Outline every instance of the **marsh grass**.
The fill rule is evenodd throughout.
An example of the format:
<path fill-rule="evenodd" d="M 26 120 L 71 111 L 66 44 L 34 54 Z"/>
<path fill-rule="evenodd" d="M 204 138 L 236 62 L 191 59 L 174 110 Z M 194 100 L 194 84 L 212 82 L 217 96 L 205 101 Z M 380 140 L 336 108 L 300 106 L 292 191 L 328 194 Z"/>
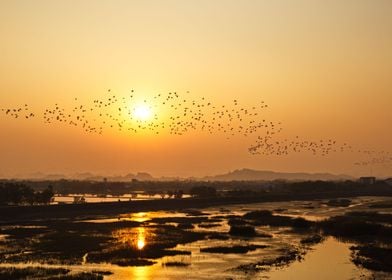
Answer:
<path fill-rule="evenodd" d="M 232 225 L 230 228 L 229 233 L 230 235 L 239 236 L 248 236 L 253 237 L 257 235 L 255 228 L 252 226 L 245 225 L 243 226 Z"/>
<path fill-rule="evenodd" d="M 126 265 L 153 264 L 154 262 L 145 260 L 180 254 L 190 254 L 188 252 L 171 249 L 178 245 L 204 239 L 207 234 L 183 230 L 170 225 L 159 224 L 157 225 L 147 225 L 140 223 L 129 221 L 123 221 L 103 223 L 77 222 L 66 220 L 61 220 L 57 221 L 37 221 L 38 226 L 45 225 L 45 228 L 8 228 L 2 229 L 0 233 L 9 235 L 7 240 L 3 242 L 5 249 L 0 252 L 0 258 L 2 262 L 14 263 L 23 262 L 37 262 L 51 264 L 81 264 L 83 260 L 83 256 L 88 252 L 88 262 L 105 262 Z M 147 242 L 145 247 L 141 250 L 128 243 L 123 243 L 113 234 L 119 230 L 136 229 L 143 228 L 152 236 Z"/>
<path fill-rule="evenodd" d="M 210 247 L 202 248 L 201 247 L 200 252 L 211 253 L 230 254 L 242 254 L 257 250 L 258 249 L 263 249 L 269 247 L 266 245 L 257 245 L 249 244 L 251 245 L 241 246 L 240 245 L 234 246 L 224 246 Z"/>
<path fill-rule="evenodd" d="M 354 246 L 350 248 L 353 250 L 353 262 L 357 265 L 369 269 L 377 271 L 381 271 L 392 272 L 392 248 L 384 248 L 371 245 L 364 245 L 362 246 Z"/>
<path fill-rule="evenodd" d="M 303 238 L 300 241 L 301 244 L 310 245 L 318 244 L 324 240 L 324 237 L 318 234 L 314 234 L 314 235 Z"/>
<path fill-rule="evenodd" d="M 237 270 L 247 273 L 251 273 L 268 270 L 272 267 L 282 267 L 287 265 L 295 261 L 299 261 L 303 259 L 304 252 L 296 248 L 285 248 L 281 250 L 281 255 L 277 257 L 273 258 L 267 258 L 259 262 L 241 265 L 235 268 Z"/>
<path fill-rule="evenodd" d="M 295 218 L 286 216 L 278 215 L 274 215 L 272 211 L 266 210 L 259 210 L 257 211 L 251 211 L 243 215 L 242 220 L 244 222 L 255 226 L 259 226 L 263 225 L 263 226 L 286 227 L 291 227 L 297 229 L 304 229 L 306 230 L 311 228 L 314 224 L 314 222 L 309 221 L 303 218 Z"/>
<path fill-rule="evenodd" d="M 24 268 L 8 267 L 1 267 L 0 270 L 0 279 L 2 280 L 17 279 L 27 279 L 44 277 L 65 275 L 70 272 L 70 270 L 61 268 L 50 269 L 41 267 L 28 267 Z"/>
<path fill-rule="evenodd" d="M 171 261 L 173 262 L 168 262 L 162 263 L 162 266 L 169 267 L 187 267 L 191 265 L 190 263 L 177 261 Z"/>
<path fill-rule="evenodd" d="M 325 235 L 331 235 L 341 240 L 351 242 L 359 245 L 351 247 L 352 252 L 352 260 L 354 264 L 373 270 L 391 272 L 392 270 L 392 214 L 382 214 L 375 212 L 370 212 L 364 211 L 362 212 L 349 212 L 344 215 L 332 217 L 324 221 L 318 223 L 318 225 Z"/>
<path fill-rule="evenodd" d="M 3 280 L 18 279 L 22 280 L 26 279 L 37 279 L 60 280 L 99 280 L 103 279 L 102 273 L 94 272 L 84 272 L 75 274 L 71 274 L 70 270 L 62 268 L 54 268 L 32 267 L 21 268 L 11 267 L 2 267 L 0 270 L 0 279 Z"/>

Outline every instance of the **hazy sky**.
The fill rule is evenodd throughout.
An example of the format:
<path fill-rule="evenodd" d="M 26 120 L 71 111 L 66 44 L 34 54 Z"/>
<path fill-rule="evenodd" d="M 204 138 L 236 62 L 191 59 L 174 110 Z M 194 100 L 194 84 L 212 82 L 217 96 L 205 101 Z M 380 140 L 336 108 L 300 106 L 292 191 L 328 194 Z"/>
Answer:
<path fill-rule="evenodd" d="M 91 172 L 109 174 L 146 171 L 158 176 L 163 175 L 197 176 L 215 174 L 242 167 L 283 171 L 330 172 L 336 173 L 392 175 L 392 164 L 384 164 L 362 167 L 353 166 L 353 162 L 367 159 L 355 153 L 337 153 L 324 157 L 303 153 L 286 156 L 249 155 L 247 148 L 254 139 L 239 136 L 227 141 L 220 133 L 212 135 L 197 131 L 182 136 L 170 135 L 133 134 L 107 129 L 103 135 L 88 134 L 76 128 L 59 123 L 43 124 L 42 111 L 56 103 L 71 107 L 75 96 L 87 103 L 106 96 L 108 88 L 117 95 L 127 94 L 132 88 L 140 98 L 147 99 L 156 94 L 174 91 L 192 98 L 204 97 L 220 105 L 236 99 L 249 106 L 263 100 L 270 106 L 266 113 L 270 119 L 281 121 L 285 138 L 298 135 L 303 139 L 332 138 L 359 148 L 392 152 L 392 110 L 392 0 L 283 1 L 240 0 L 151 1 L 25 0 L 0 0 L 0 109 L 29 104 L 37 116 L 31 120 L 10 118 L 0 113 L 0 177 L 34 172 L 57 173 Z"/>

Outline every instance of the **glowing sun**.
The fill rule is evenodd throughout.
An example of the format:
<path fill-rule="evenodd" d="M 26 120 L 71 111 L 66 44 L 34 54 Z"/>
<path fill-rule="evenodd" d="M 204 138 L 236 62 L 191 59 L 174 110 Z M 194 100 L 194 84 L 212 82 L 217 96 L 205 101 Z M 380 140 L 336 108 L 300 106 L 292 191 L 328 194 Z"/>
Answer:
<path fill-rule="evenodd" d="M 152 109 L 148 106 L 145 104 L 140 104 L 135 107 L 133 113 L 134 118 L 140 121 L 148 121 L 152 116 Z"/>

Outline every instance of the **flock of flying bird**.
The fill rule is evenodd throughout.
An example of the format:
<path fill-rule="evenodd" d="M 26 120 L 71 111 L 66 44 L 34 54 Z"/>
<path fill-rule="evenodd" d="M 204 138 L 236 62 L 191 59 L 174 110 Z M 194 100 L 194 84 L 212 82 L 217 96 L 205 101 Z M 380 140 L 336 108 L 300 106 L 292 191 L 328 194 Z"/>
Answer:
<path fill-rule="evenodd" d="M 17 108 L 1 108 L 2 115 L 16 119 L 20 118 L 27 119 L 41 117 L 46 124 L 60 123 L 83 129 L 85 132 L 103 134 L 105 130 L 109 128 L 134 133 L 145 131 L 155 134 L 159 134 L 166 131 L 174 135 L 183 135 L 192 131 L 201 131 L 211 134 L 222 133 L 227 139 L 238 136 L 246 137 L 255 135 L 255 142 L 247 149 L 251 154 L 283 156 L 293 153 L 310 153 L 314 155 L 326 156 L 332 153 L 343 152 L 357 152 L 367 156 L 366 160 L 356 162 L 355 165 L 362 166 L 392 163 L 392 154 L 385 151 L 380 151 L 359 150 L 346 143 L 341 143 L 333 139 L 323 139 L 315 141 L 300 139 L 298 135 L 293 139 L 281 138 L 280 133 L 282 129 L 282 123 L 267 120 L 264 113 L 268 106 L 264 101 L 248 106 L 241 105 L 238 100 L 232 100 L 229 104 L 221 105 L 216 104 L 203 97 L 195 100 L 182 97 L 176 92 L 170 92 L 166 94 L 156 94 L 152 99 L 139 101 L 133 90 L 125 97 L 119 97 L 109 89 L 105 98 L 93 100 L 89 105 L 83 104 L 75 97 L 72 108 L 66 108 L 58 104 L 45 109 L 41 115 L 34 113 L 27 103 Z M 143 106 L 152 115 L 147 119 L 143 119 L 135 115 L 136 106 Z"/>
<path fill-rule="evenodd" d="M 339 143 L 338 141 L 331 139 L 322 139 L 315 141 L 305 140 L 299 139 L 299 135 L 292 139 L 286 139 L 274 138 L 273 135 L 267 135 L 263 136 L 258 136 L 255 143 L 247 149 L 251 154 L 258 155 L 268 155 L 283 156 L 295 153 L 310 153 L 313 155 L 319 155 L 323 157 L 327 156 L 333 153 L 341 153 L 346 152 L 357 153 L 366 157 L 366 159 L 355 162 L 354 165 L 359 166 L 384 165 L 388 165 L 392 164 L 392 154 L 387 151 L 382 151 L 355 149 L 353 146 L 346 143 Z"/>
<path fill-rule="evenodd" d="M 1 111 L 3 114 L 12 118 L 18 119 L 19 118 L 23 118 L 27 119 L 35 117 L 35 114 L 31 112 L 29 107 L 27 103 L 23 106 L 18 108 L 8 108 L 6 109 L 2 108 Z"/>
<path fill-rule="evenodd" d="M 286 138 L 281 140 L 275 139 L 270 135 L 263 136 L 258 136 L 256 143 L 249 148 L 249 152 L 253 154 L 274 155 L 287 155 L 294 152 L 297 153 L 309 152 L 316 155 L 326 156 L 333 152 L 345 152 L 347 151 L 352 152 L 354 148 L 346 143 L 340 144 L 335 140 L 330 139 L 324 140 L 323 139 L 316 141 L 300 140 L 298 135 L 292 141 Z"/>

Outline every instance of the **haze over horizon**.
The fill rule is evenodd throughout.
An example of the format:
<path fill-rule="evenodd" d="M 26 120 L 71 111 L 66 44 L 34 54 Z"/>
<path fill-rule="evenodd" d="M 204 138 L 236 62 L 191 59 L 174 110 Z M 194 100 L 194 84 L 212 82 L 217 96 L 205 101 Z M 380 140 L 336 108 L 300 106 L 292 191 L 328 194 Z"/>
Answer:
<path fill-rule="evenodd" d="M 157 176 L 199 177 L 219 174 L 242 168 L 296 172 L 388 176 L 392 175 L 391 125 L 392 83 L 392 30 L 392 1 L 273 1 L 130 1 L 12 1 L 0 1 L 0 34 L 2 38 L 0 68 L 0 150 L 0 176 L 7 177 L 35 172 L 69 174 L 87 172 L 98 174 L 125 174 L 129 172 L 145 171 Z M 279 152 L 290 142 L 336 143 L 335 151 L 326 154 L 303 151 L 284 154 L 251 154 L 248 149 L 271 131 L 271 127 L 281 129 L 271 141 Z M 170 133 L 170 124 L 184 106 L 184 101 L 205 107 L 200 111 L 211 131 L 185 121 L 187 128 L 196 126 L 181 135 Z M 96 111 L 87 112 L 83 119 L 88 125 L 100 122 L 102 133 L 89 133 L 70 124 L 70 118 L 61 122 L 56 117 L 63 112 L 73 120 L 90 107 Z M 226 119 L 227 114 L 244 109 L 238 117 L 242 122 L 243 112 L 261 104 L 269 106 L 258 108 L 243 126 L 238 120 Z M 228 110 L 220 123 L 228 130 L 235 125 L 236 133 L 230 136 L 211 119 Z M 97 108 L 97 102 L 114 96 L 124 104 Z M 171 108 L 156 96 L 167 96 L 169 92 L 180 95 Z M 267 128 L 255 131 L 251 126 L 263 120 L 274 123 Z M 12 117 L 13 109 L 28 108 L 26 116 Z M 118 115 L 127 108 L 136 124 L 129 124 L 127 115 Z M 223 111 L 207 110 L 208 102 Z M 47 110 L 53 112 L 53 120 L 47 121 Z M 149 129 L 152 119 L 154 115 L 154 130 Z M 135 131 L 140 124 L 149 128 Z M 130 128 L 120 130 L 118 124 Z M 342 148 L 347 143 L 352 149 Z"/>
<path fill-rule="evenodd" d="M 255 181 L 264 180 L 268 181 L 273 180 L 326 180 L 342 180 L 355 179 L 355 177 L 347 174 L 336 174 L 325 172 L 319 172 L 311 173 L 296 171 L 298 172 L 290 172 L 267 170 L 259 170 L 247 168 L 239 168 L 241 169 L 227 170 L 226 172 L 217 174 L 211 174 L 203 176 L 190 176 L 186 177 L 171 175 L 156 176 L 155 174 L 147 171 L 139 171 L 123 173 L 106 173 L 82 172 L 63 174 L 65 173 L 51 173 L 37 172 L 26 174 L 15 174 L 4 178 L 0 173 L 0 179 L 18 179 L 27 180 L 31 179 L 36 180 L 57 180 L 61 179 L 82 180 L 91 180 L 98 181 L 106 179 L 110 181 L 129 181 L 131 177 L 132 179 L 145 180 L 149 181 L 162 180 L 204 180 L 221 181 L 234 180 Z"/>

